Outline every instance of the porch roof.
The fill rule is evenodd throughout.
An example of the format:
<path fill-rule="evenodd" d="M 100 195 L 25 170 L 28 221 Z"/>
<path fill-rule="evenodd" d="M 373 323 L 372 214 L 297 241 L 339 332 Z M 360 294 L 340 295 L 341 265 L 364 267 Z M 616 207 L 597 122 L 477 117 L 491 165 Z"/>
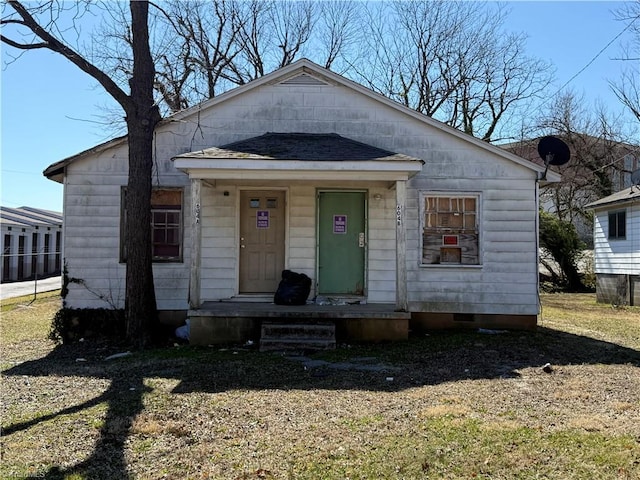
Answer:
<path fill-rule="evenodd" d="M 331 180 L 337 179 L 348 180 L 405 180 L 419 172 L 425 161 L 405 155 L 388 151 L 334 134 L 282 133 L 266 133 L 266 134 L 222 146 L 182 154 L 172 158 L 177 169 L 187 172 L 191 178 L 240 179 L 258 178 L 263 179 L 300 180 L 304 179 Z"/>

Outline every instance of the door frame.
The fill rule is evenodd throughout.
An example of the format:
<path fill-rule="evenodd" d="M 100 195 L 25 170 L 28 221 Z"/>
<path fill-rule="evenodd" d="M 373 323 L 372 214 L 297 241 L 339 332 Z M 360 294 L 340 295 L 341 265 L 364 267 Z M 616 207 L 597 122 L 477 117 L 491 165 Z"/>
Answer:
<path fill-rule="evenodd" d="M 365 299 L 368 297 L 368 262 L 369 248 L 368 215 L 368 189 L 352 188 L 316 188 L 316 242 L 315 275 L 315 283 L 314 288 L 317 295 L 319 291 L 319 277 L 320 245 L 320 203 L 319 198 L 321 193 L 362 193 L 364 201 L 364 220 L 363 218 L 364 226 L 365 240 L 363 266 L 363 295 L 353 295 L 345 294 L 332 296 L 335 297 L 353 298 L 355 297 Z"/>
<path fill-rule="evenodd" d="M 246 185 L 241 186 L 236 186 L 236 199 L 235 244 L 234 246 L 236 263 L 235 268 L 236 274 L 235 296 L 242 297 L 263 297 L 263 294 L 240 293 L 240 244 L 241 222 L 241 191 L 283 191 L 285 196 L 284 217 L 284 243 L 283 247 L 284 261 L 284 269 L 289 268 L 289 234 L 290 230 L 289 225 L 290 218 L 289 214 L 290 212 L 289 207 L 290 203 L 289 198 L 290 190 L 288 186 L 270 186 L 258 185 L 254 186 Z"/>

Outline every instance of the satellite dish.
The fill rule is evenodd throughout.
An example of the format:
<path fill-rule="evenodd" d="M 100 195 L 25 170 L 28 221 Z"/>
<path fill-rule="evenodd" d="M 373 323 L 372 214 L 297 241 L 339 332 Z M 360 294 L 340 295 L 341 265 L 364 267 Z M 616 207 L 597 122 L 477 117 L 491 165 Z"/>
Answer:
<path fill-rule="evenodd" d="M 538 144 L 538 152 L 545 164 L 545 170 L 541 179 L 546 179 L 546 175 L 549 165 L 553 165 L 558 166 L 566 164 L 570 158 L 570 150 L 566 143 L 556 137 L 550 136 L 546 136 L 541 138 Z"/>

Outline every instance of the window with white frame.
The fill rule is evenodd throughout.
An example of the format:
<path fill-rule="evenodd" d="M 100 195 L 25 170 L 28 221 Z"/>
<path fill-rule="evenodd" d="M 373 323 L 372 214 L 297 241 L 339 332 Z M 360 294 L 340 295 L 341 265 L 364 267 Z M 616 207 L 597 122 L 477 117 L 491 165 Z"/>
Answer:
<path fill-rule="evenodd" d="M 464 193 L 458 194 L 423 192 L 421 196 L 422 228 L 422 253 L 421 264 L 426 265 L 440 264 L 445 265 L 480 265 L 479 254 L 479 208 L 480 198 L 479 194 Z"/>
<path fill-rule="evenodd" d="M 609 212 L 608 217 L 608 239 L 626 239 L 626 210 L 619 210 L 621 211 Z"/>

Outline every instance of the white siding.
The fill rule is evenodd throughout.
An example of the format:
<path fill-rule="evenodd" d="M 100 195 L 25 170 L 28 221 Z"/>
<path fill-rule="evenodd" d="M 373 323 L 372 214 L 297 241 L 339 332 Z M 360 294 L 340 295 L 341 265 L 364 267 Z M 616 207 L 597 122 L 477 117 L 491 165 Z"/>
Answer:
<path fill-rule="evenodd" d="M 395 249 L 396 215 L 395 192 L 385 188 L 370 188 L 368 202 L 368 240 L 367 244 L 368 250 L 368 301 L 372 303 L 395 303 L 396 287 L 396 256 Z M 380 195 L 380 199 L 376 199 L 376 195 Z"/>
<path fill-rule="evenodd" d="M 237 243 L 236 208 L 238 193 L 236 189 L 227 187 L 221 188 L 207 187 L 203 185 L 202 194 L 201 218 L 202 223 L 201 240 L 201 297 L 203 301 L 229 298 L 237 293 L 237 264 L 236 259 L 238 251 Z M 225 190 L 229 195 L 224 195 Z"/>
<path fill-rule="evenodd" d="M 66 300 L 70 308 L 124 308 L 126 265 L 119 263 L 120 251 L 121 190 L 126 185 L 128 165 L 126 147 L 122 146 L 97 155 L 91 159 L 77 160 L 67 167 L 64 190 L 64 258 L 67 264 L 69 277 L 75 280 L 69 287 L 69 293 Z M 187 293 L 189 275 L 188 264 L 190 253 L 190 230 L 186 228 L 183 241 L 183 263 L 155 263 L 153 267 L 158 308 L 162 310 L 178 310 L 187 308 Z M 186 176 L 166 164 L 156 165 L 155 185 L 187 187 Z M 183 207 L 184 223 L 188 224 L 190 216 L 190 203 L 185 201 Z M 184 198 L 189 199 L 189 190 L 185 187 Z"/>
<path fill-rule="evenodd" d="M 466 153 L 460 152 L 438 171 L 428 169 L 410 182 L 408 216 L 407 251 L 407 258 L 409 303 L 411 311 L 450 312 L 490 314 L 503 313 L 533 315 L 537 313 L 536 220 L 535 185 L 529 172 L 522 168 L 505 169 L 499 178 L 485 178 L 487 160 L 471 151 Z M 479 208 L 480 224 L 480 266 L 420 265 L 420 226 L 419 209 L 420 193 L 429 191 L 476 192 L 482 197 Z M 453 179 L 441 178 L 449 170 L 457 172 L 459 176 Z M 460 178 L 464 170 L 466 178 Z"/>
<path fill-rule="evenodd" d="M 595 211 L 594 230 L 595 273 L 608 274 L 640 275 L 640 205 L 636 203 L 611 207 L 607 210 L 599 210 Z M 626 239 L 608 239 L 608 212 L 618 211 L 622 209 L 626 210 Z"/>
<path fill-rule="evenodd" d="M 293 185 L 289 191 L 288 197 L 289 223 L 289 233 L 287 237 L 288 251 L 286 255 L 285 265 L 288 269 L 308 275 L 312 280 L 312 294 L 314 296 L 316 280 L 315 266 L 316 250 L 316 188 L 311 185 Z"/>

